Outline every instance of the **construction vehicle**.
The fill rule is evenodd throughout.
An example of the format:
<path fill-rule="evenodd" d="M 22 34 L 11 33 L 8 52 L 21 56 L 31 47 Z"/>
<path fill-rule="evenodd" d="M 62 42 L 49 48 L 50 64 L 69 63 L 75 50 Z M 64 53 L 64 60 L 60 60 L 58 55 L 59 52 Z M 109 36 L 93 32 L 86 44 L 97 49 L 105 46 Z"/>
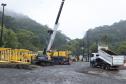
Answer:
<path fill-rule="evenodd" d="M 70 51 L 49 51 L 48 50 L 47 55 L 43 55 L 43 51 L 38 51 L 38 53 L 36 57 L 32 62 L 32 64 L 42 65 L 43 66 L 56 65 L 69 65 L 70 63 L 69 59 Z"/>
<path fill-rule="evenodd" d="M 43 55 L 43 51 L 38 51 L 36 57 L 32 62 L 32 64 L 35 64 L 43 66 L 53 65 L 53 62 L 52 62 L 50 58 L 49 60 L 49 56 L 47 56 Z"/>
<path fill-rule="evenodd" d="M 109 47 L 107 46 L 102 46 L 104 45 L 100 46 L 98 44 L 98 52 L 96 53 L 92 53 L 90 61 L 90 65 L 93 67 L 99 67 L 103 69 L 108 69 L 106 70 L 111 69 L 117 69 L 120 67 L 118 66 L 124 65 L 124 56 L 122 55 L 118 55 L 113 52 L 107 48 Z"/>
<path fill-rule="evenodd" d="M 43 54 L 39 55 L 39 52 L 36 58 L 33 62 L 33 63 L 43 65 L 49 65 L 56 64 L 60 64 L 61 62 L 65 64 L 66 63 L 68 62 L 64 62 L 67 60 L 65 60 L 66 58 L 62 56 L 56 55 L 58 56 L 53 56 L 54 52 L 50 52 L 51 54 L 50 53 L 51 56 L 51 60 L 49 60 L 49 56 L 50 57 L 48 54 L 47 56 L 47 52 L 49 52 L 53 44 L 57 31 L 58 26 L 59 24 L 58 23 L 61 13 L 65 0 L 62 0 L 60 8 L 55 22 L 54 29 L 50 31 L 47 32 L 50 33 L 51 36 L 48 44 L 47 48 L 44 49 Z"/>
<path fill-rule="evenodd" d="M 54 51 L 46 53 L 49 54 L 47 55 L 51 57 L 50 58 L 53 63 L 53 64 L 57 65 L 61 64 L 59 65 L 69 65 L 70 64 L 70 60 L 68 59 L 70 59 L 69 54 L 70 56 L 70 51 Z"/>

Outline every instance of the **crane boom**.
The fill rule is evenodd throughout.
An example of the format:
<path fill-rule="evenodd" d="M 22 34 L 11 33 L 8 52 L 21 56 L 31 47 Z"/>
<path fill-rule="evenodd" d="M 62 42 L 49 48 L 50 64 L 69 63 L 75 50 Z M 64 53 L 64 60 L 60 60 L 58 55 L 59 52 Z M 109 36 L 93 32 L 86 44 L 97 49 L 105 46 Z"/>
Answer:
<path fill-rule="evenodd" d="M 51 33 L 51 39 L 50 37 L 49 43 L 47 47 L 47 50 L 45 51 L 49 51 L 52 46 L 53 43 L 57 32 L 58 26 L 59 24 L 58 23 L 61 13 L 65 0 L 62 0 L 60 8 L 56 19 L 53 31 L 52 35 Z"/>

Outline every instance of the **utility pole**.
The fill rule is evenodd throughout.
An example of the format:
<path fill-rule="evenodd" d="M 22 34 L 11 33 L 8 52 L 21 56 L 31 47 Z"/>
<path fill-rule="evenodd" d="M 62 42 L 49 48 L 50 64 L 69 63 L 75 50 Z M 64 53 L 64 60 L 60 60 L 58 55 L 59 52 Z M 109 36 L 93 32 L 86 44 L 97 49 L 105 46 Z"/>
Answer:
<path fill-rule="evenodd" d="M 89 62 L 90 59 L 89 54 L 89 31 L 87 31 L 87 61 Z"/>
<path fill-rule="evenodd" d="M 3 32 L 4 20 L 4 8 L 7 4 L 2 3 L 1 5 L 3 8 L 2 17 L 1 30 L 0 43 L 0 47 L 4 46 L 3 45 Z"/>
<path fill-rule="evenodd" d="M 85 56 L 84 55 L 85 52 L 83 51 L 85 50 L 84 47 L 84 38 L 83 36 L 82 43 L 82 57 L 83 55 L 82 61 L 85 61 L 83 60 Z"/>

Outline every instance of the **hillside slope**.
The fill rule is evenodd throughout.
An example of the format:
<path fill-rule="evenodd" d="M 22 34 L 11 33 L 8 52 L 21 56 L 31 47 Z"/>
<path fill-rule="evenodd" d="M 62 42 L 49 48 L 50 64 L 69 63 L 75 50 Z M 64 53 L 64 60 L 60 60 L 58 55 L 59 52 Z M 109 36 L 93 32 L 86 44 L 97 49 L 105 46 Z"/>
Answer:
<path fill-rule="evenodd" d="M 98 51 L 97 50 L 98 43 L 107 44 L 111 50 L 118 54 L 121 54 L 126 55 L 126 21 L 124 20 L 125 21 L 121 21 L 113 24 L 109 26 L 107 25 L 102 26 L 98 27 L 96 27 L 93 29 L 89 29 L 86 33 L 86 34 L 83 39 L 75 39 L 70 41 L 65 47 L 67 49 L 72 51 L 72 54 L 76 56 L 83 55 L 87 56 L 88 50 L 89 48 L 89 53 L 93 53 Z"/>
<path fill-rule="evenodd" d="M 18 14 L 11 12 L 7 12 L 7 14 L 5 14 L 5 19 L 4 26 L 5 24 L 4 35 L 4 47 L 21 48 L 23 48 L 33 50 L 40 50 L 46 47 L 49 39 L 48 31 L 50 28 L 48 26 L 44 25 L 42 25 L 33 20 L 26 16 L 19 14 Z M 69 38 L 60 32 L 58 30 L 56 37 L 55 44 L 54 42 L 53 48 L 59 49 L 67 43 L 67 41 Z M 2 14 L 0 11 L 0 24 L 1 22 Z"/>
<path fill-rule="evenodd" d="M 94 45 L 96 46 L 98 42 L 99 43 L 107 43 L 111 49 L 120 54 L 126 54 L 126 52 L 121 53 L 123 52 L 121 51 L 126 51 L 126 45 L 123 44 L 126 44 L 126 22 L 125 20 L 121 20 L 121 21 L 115 23 L 109 26 L 108 25 L 97 27 L 93 29 L 88 30 L 86 35 L 84 39 L 87 40 L 87 36 L 88 34 L 88 38 L 90 45 L 90 47 Z"/>

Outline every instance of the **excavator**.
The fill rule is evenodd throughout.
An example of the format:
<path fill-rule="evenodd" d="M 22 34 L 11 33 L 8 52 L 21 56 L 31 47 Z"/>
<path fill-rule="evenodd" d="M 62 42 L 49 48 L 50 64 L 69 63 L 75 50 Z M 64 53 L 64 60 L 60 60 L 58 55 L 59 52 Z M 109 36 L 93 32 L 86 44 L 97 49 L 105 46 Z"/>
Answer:
<path fill-rule="evenodd" d="M 42 65 L 46 65 L 61 64 L 70 64 L 69 61 L 69 59 L 68 54 L 63 55 L 65 56 L 59 55 L 59 54 L 55 56 L 54 53 L 60 52 L 58 51 L 57 51 L 53 52 L 55 51 L 50 51 L 51 48 L 53 44 L 57 31 L 59 24 L 58 22 L 62 11 L 65 0 L 62 0 L 60 8 L 57 16 L 53 30 L 49 30 L 48 33 L 50 34 L 50 38 L 47 48 L 44 49 L 43 52 L 38 52 L 38 55 L 37 55 L 35 60 L 32 62 L 35 64 Z M 65 52 L 67 51 L 63 51 L 61 52 Z"/>

